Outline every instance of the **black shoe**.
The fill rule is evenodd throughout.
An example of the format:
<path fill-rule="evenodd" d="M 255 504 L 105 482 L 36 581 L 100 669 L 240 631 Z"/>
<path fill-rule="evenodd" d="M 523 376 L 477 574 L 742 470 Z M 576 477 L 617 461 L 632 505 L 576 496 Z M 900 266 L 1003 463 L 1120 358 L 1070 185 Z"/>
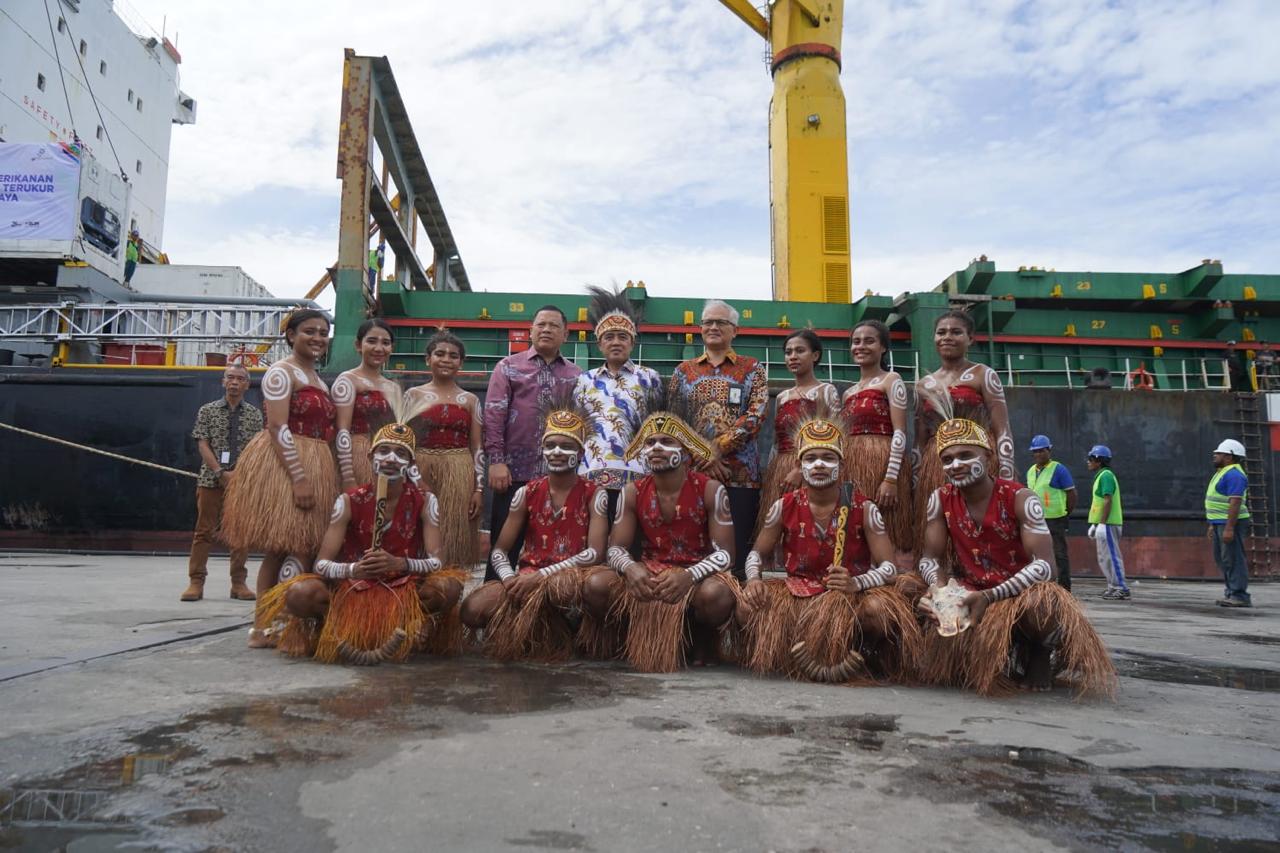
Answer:
<path fill-rule="evenodd" d="M 1115 593 L 1113 597 L 1114 600 L 1129 600 L 1131 597 L 1130 589 L 1125 588 L 1115 590 Z"/>
<path fill-rule="evenodd" d="M 1224 607 L 1239 608 L 1247 608 L 1251 607 L 1251 602 L 1239 599 L 1226 598 L 1218 602 L 1218 604 Z"/>

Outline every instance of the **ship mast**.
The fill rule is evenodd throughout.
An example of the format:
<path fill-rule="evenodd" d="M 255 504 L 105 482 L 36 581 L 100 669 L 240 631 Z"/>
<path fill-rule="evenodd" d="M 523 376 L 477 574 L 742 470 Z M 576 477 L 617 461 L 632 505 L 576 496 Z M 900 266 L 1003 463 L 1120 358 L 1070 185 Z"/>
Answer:
<path fill-rule="evenodd" d="M 780 301 L 807 301 L 846 304 L 851 301 L 847 150 L 845 101 L 840 81 L 843 0 L 770 0 L 765 17 L 746 0 L 719 0 L 727 8 L 770 43 L 770 67 L 774 85 L 769 118 L 773 299 Z"/>

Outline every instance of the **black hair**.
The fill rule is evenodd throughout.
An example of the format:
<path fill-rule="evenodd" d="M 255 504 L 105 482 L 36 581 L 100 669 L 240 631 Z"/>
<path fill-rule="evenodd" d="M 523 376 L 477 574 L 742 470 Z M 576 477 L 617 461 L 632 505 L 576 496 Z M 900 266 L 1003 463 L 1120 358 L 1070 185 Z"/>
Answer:
<path fill-rule="evenodd" d="M 305 308 L 291 313 L 286 323 L 284 334 L 286 340 L 292 347 L 292 340 L 289 333 L 295 332 L 302 323 L 314 319 L 323 319 L 330 328 L 332 323 L 328 315 L 319 309 Z"/>
<path fill-rule="evenodd" d="M 873 328 L 882 345 L 883 349 L 880 361 L 881 370 L 888 371 L 890 367 L 888 358 L 891 344 L 890 332 L 886 324 L 877 319 L 866 319 L 856 323 L 851 330 L 851 334 L 859 328 L 864 326 Z"/>
<path fill-rule="evenodd" d="M 457 348 L 459 352 L 460 361 L 465 361 L 466 355 L 465 345 L 456 335 L 449 331 L 444 329 L 440 329 L 428 340 L 425 348 L 424 355 L 429 358 L 436 347 L 441 344 L 451 345 Z"/>
<path fill-rule="evenodd" d="M 356 343 L 359 344 L 370 331 L 375 328 L 380 328 L 386 332 L 394 343 L 394 332 L 390 324 L 383 318 L 375 317 L 367 320 L 358 327 L 355 337 Z"/>
<path fill-rule="evenodd" d="M 1098 463 L 1103 468 L 1110 468 L 1112 460 L 1109 458 L 1090 455 L 1088 458 Z"/>
<path fill-rule="evenodd" d="M 784 341 L 784 351 L 786 346 L 792 339 L 801 338 L 809 345 L 810 349 L 817 353 L 819 357 L 814 365 L 822 363 L 822 358 L 823 346 L 820 338 L 812 329 L 804 328 L 795 331 L 788 335 Z"/>
<path fill-rule="evenodd" d="M 550 311 L 559 315 L 563 325 L 567 328 L 568 322 L 566 314 L 562 309 L 555 305 L 547 304 L 537 309 L 533 314 L 531 322 L 542 312 Z"/>
<path fill-rule="evenodd" d="M 937 318 L 934 325 L 935 333 L 939 324 L 948 319 L 960 321 L 971 338 L 975 332 L 975 324 L 968 312 L 961 309 L 951 309 Z"/>

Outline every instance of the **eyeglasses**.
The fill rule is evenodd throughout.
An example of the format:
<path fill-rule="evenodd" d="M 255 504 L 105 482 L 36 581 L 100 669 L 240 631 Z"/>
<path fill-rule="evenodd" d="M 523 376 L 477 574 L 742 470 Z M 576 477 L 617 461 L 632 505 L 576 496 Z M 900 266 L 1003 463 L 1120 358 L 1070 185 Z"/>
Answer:
<path fill-rule="evenodd" d="M 730 321 L 722 319 L 716 319 L 704 319 L 700 322 L 702 327 L 723 328 L 736 328 L 736 324 Z"/>

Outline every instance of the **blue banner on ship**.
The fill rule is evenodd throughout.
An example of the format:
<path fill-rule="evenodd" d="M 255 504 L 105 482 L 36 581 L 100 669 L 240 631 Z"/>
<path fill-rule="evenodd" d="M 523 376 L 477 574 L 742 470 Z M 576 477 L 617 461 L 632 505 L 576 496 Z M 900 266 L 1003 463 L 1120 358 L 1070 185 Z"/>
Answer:
<path fill-rule="evenodd" d="M 71 240 L 76 236 L 76 217 L 81 162 L 61 144 L 45 144 L 2 143 L 0 147 L 0 241 L 24 239 Z"/>

